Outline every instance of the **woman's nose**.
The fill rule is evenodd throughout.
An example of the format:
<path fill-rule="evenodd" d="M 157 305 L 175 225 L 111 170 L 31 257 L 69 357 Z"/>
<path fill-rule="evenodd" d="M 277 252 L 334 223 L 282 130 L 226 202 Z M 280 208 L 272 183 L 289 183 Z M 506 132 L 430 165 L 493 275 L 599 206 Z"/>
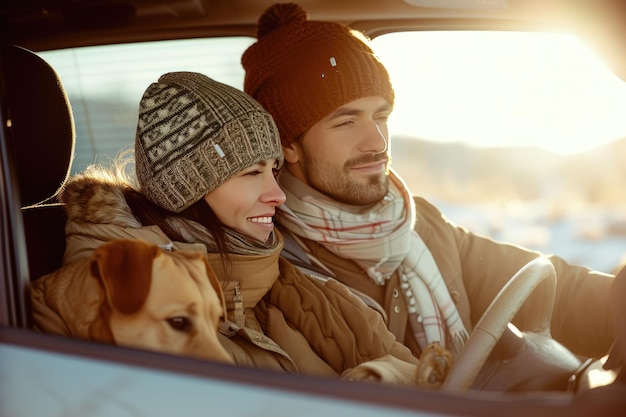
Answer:
<path fill-rule="evenodd" d="M 272 173 L 268 178 L 264 185 L 263 200 L 276 206 L 283 204 L 286 200 L 286 196 L 285 194 L 278 184 L 276 178 Z"/>

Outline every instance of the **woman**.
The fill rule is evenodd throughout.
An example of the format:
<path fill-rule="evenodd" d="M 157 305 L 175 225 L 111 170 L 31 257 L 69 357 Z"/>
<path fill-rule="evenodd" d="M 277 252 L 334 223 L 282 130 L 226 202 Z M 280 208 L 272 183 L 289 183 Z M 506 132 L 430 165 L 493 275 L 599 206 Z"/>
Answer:
<path fill-rule="evenodd" d="M 90 334 L 66 324 L 79 319 L 75 313 L 89 294 L 81 294 L 86 280 L 92 279 L 84 268 L 70 269 L 72 265 L 86 261 L 95 249 L 104 243 L 120 239 L 138 239 L 177 250 L 203 250 L 221 283 L 227 302 L 227 319 L 220 329 L 221 342 L 237 364 L 261 367 L 288 372 L 378 380 L 399 384 L 414 384 L 418 361 L 387 329 L 381 316 L 336 281 L 318 282 L 306 276 L 279 256 L 284 242 L 272 223 L 276 207 L 286 200 L 274 177 L 284 161 L 279 136 L 273 120 L 257 102 L 242 92 L 196 73 L 179 72 L 165 74 L 147 88 L 141 100 L 135 144 L 136 185 L 125 173 L 128 159 L 113 172 L 98 166 L 71 178 L 60 197 L 69 214 L 66 229 L 67 245 L 62 269 L 35 282 L 32 291 L 35 325 L 39 330 L 89 338 Z M 79 296 L 63 300 L 64 309 L 50 288 L 51 284 L 74 286 Z"/>

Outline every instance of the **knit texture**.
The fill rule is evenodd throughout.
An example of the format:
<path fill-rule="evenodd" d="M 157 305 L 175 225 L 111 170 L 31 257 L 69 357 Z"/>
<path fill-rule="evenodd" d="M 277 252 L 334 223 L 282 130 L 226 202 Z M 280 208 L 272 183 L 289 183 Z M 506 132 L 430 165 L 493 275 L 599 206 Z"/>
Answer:
<path fill-rule="evenodd" d="M 237 173 L 263 160 L 277 159 L 281 165 L 283 160 L 278 130 L 271 116 L 252 98 L 241 91 L 197 73 L 187 72 L 166 73 L 147 88 L 140 102 L 135 145 L 136 171 L 141 191 L 149 199 L 161 207 L 177 213 L 182 211 L 201 199 Z"/>
<path fill-rule="evenodd" d="M 310 20 L 307 12 L 299 4 L 274 4 L 259 18 L 258 40 L 245 51 L 242 57 L 242 64 L 245 70 L 244 90 L 262 104 L 273 116 L 279 129 L 283 143 L 288 144 L 298 138 L 319 121 L 343 105 L 360 98 L 371 96 L 382 96 L 393 106 L 394 93 L 387 71 L 369 46 L 367 38 L 361 33 L 337 23 Z"/>

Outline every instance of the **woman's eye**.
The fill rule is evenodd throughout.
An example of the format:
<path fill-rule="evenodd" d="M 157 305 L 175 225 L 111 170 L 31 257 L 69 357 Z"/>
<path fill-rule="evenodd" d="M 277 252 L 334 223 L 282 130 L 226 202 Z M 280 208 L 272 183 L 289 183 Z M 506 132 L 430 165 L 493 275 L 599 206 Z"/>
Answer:
<path fill-rule="evenodd" d="M 184 317 L 173 317 L 166 320 L 170 327 L 171 327 L 175 330 L 183 332 L 190 332 L 191 330 L 191 322 L 188 318 Z"/>
<path fill-rule="evenodd" d="M 254 176 L 261 174 L 261 171 L 257 170 L 253 171 L 252 171 L 245 173 L 245 175 L 249 175 Z"/>

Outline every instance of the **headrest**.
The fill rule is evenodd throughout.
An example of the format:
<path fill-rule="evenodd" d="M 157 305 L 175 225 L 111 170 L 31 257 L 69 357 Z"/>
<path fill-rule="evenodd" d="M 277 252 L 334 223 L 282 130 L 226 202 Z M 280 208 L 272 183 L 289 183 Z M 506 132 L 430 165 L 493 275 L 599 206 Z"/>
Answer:
<path fill-rule="evenodd" d="M 68 176 L 74 153 L 75 131 L 71 107 L 61 82 L 53 68 L 39 56 L 21 47 L 9 45 L 2 45 L 0 60 L 2 64 L 2 85 L 4 89 L 6 117 L 10 141 L 12 140 L 22 207 L 28 206 L 44 201 L 55 195 Z"/>

